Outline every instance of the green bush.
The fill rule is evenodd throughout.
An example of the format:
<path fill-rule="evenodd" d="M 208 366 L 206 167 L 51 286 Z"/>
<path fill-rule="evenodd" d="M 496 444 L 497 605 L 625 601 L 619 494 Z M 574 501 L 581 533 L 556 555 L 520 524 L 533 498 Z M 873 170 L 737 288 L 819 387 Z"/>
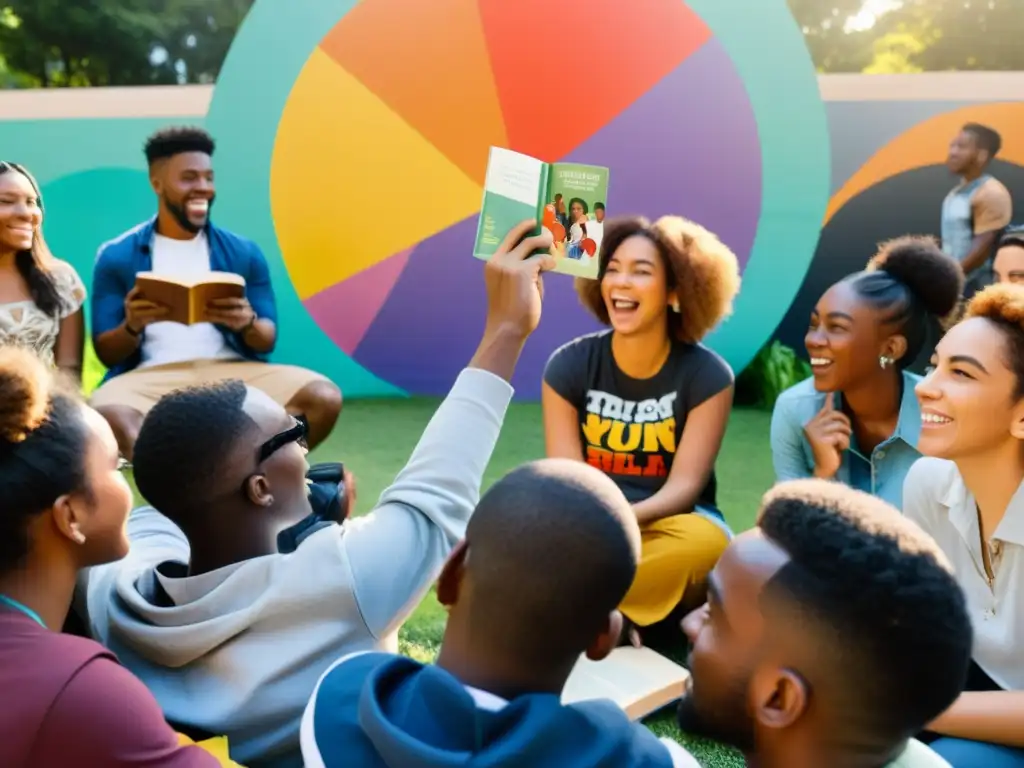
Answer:
<path fill-rule="evenodd" d="M 811 376 L 811 370 L 809 364 L 797 356 L 793 349 L 775 340 L 762 348 L 754 359 L 736 379 L 736 404 L 755 406 L 771 409 L 780 394 L 793 385 Z"/>
<path fill-rule="evenodd" d="M 83 393 L 87 398 L 97 388 L 106 372 L 106 369 L 96 356 L 90 339 L 86 339 L 83 359 L 82 382 L 82 389 Z"/>

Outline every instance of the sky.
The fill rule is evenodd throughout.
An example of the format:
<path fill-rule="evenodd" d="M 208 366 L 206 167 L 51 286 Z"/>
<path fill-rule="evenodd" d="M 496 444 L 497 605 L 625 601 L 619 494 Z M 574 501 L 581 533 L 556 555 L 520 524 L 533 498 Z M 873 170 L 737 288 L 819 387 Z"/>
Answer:
<path fill-rule="evenodd" d="M 897 0 L 866 0 L 860 13 L 851 19 L 846 26 L 847 31 L 861 31 L 872 28 L 878 16 L 899 4 Z"/>

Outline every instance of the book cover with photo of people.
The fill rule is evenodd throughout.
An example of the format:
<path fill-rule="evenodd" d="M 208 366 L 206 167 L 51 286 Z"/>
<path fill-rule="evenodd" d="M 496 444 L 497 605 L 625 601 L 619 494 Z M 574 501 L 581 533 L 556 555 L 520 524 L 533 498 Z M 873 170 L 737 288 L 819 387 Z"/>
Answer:
<path fill-rule="evenodd" d="M 507 232 L 517 223 L 525 219 L 536 218 L 553 236 L 552 254 L 557 258 L 556 272 L 595 279 L 598 272 L 597 256 L 602 240 L 609 180 L 609 168 L 571 163 L 549 163 L 506 149 L 491 147 L 474 253 L 477 258 L 486 260 L 495 252 Z"/>

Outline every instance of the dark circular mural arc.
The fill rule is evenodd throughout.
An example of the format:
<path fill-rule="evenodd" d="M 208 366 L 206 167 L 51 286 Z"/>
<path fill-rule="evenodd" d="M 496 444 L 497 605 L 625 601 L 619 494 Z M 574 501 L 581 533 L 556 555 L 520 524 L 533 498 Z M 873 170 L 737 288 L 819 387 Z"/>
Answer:
<path fill-rule="evenodd" d="M 835 214 L 822 231 L 814 258 L 796 297 L 776 331 L 775 337 L 806 359 L 804 339 L 811 312 L 823 293 L 833 284 L 847 275 L 863 269 L 882 241 L 908 234 L 939 234 L 942 202 L 956 182 L 944 165 L 934 165 L 908 171 L 888 178 L 854 197 Z M 991 171 L 1010 191 L 1015 204 L 1015 222 L 1024 221 L 1024 167 L 996 160 Z M 926 364 L 930 349 L 911 368 L 920 371 Z"/>

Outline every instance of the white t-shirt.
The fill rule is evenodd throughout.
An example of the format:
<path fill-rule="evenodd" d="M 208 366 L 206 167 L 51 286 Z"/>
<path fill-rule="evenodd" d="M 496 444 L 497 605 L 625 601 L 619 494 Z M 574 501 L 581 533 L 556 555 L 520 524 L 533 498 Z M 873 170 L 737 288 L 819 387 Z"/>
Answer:
<path fill-rule="evenodd" d="M 141 368 L 199 360 L 214 359 L 232 360 L 241 358 L 228 345 L 226 340 L 216 326 L 210 323 L 200 323 L 189 326 L 170 322 L 156 322 L 146 327 L 141 346 Z M 193 275 L 211 272 L 209 245 L 205 233 L 201 233 L 193 239 L 186 241 L 155 235 L 152 247 L 152 271 L 165 275 Z"/>

